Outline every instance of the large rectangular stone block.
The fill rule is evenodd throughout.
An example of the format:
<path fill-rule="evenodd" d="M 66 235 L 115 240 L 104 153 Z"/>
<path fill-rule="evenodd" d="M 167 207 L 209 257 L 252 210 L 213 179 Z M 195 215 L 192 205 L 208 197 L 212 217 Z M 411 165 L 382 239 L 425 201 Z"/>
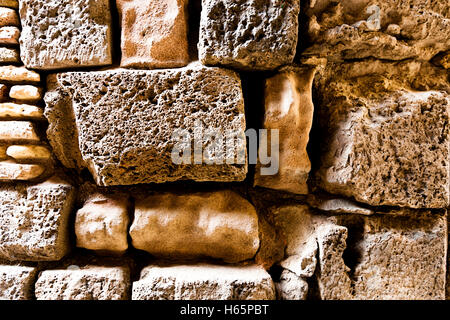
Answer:
<path fill-rule="evenodd" d="M 59 260 L 69 252 L 69 217 L 74 202 L 75 192 L 74 188 L 63 180 L 54 177 L 43 183 L 35 185 L 16 184 L 12 185 L 2 184 L 0 190 L 0 196 L 2 200 L 0 204 L 0 257 L 11 260 L 48 261 Z"/>
<path fill-rule="evenodd" d="M 220 191 L 178 195 L 169 193 L 157 195 L 153 195 L 143 199 L 136 200 L 134 219 L 130 231 L 133 246 L 138 249 L 144 250 L 156 256 L 175 258 L 210 257 L 223 260 L 232 263 L 250 259 L 254 257 L 259 247 L 258 226 L 258 219 L 255 208 L 245 199 L 231 191 Z"/>
<path fill-rule="evenodd" d="M 20 38 L 21 54 L 22 60 L 27 67 L 35 69 L 47 70 L 65 68 L 108 65 L 112 63 L 112 39 L 110 1 L 106 0 L 21 0 L 20 5 L 20 15 L 22 26 L 22 30 Z"/>
<path fill-rule="evenodd" d="M 199 264 L 201 265 L 184 265 L 168 267 L 150 266 L 145 268 L 141 273 L 141 279 L 133 283 L 132 296 L 132 300 L 271 300 L 275 299 L 275 288 L 272 280 L 270 276 L 262 267 L 256 266 L 220 266 Z"/>
<path fill-rule="evenodd" d="M 55 153 L 65 166 L 72 168 L 89 168 L 98 185 L 125 185 L 156 182 L 157 183 L 189 179 L 197 181 L 243 181 L 247 173 L 244 108 L 240 78 L 235 72 L 223 69 L 203 67 L 197 63 L 184 68 L 147 71 L 131 70 L 117 70 L 94 72 L 75 72 L 61 73 L 48 77 L 48 91 L 45 96 L 46 106 L 45 114 L 49 121 L 48 137 Z"/>
<path fill-rule="evenodd" d="M 126 300 L 128 297 L 128 292 L 130 284 L 130 277 L 128 269 L 121 267 L 108 267 L 88 266 L 81 269 L 57 270 L 50 270 L 44 271 L 40 274 L 35 286 L 35 295 L 38 300 Z"/>
<path fill-rule="evenodd" d="M 300 9 L 300 0 L 286 0 L 282 1 L 274 0 L 257 1 L 251 0 L 203 0 L 200 27 L 200 36 L 198 47 L 200 60 L 207 65 L 221 65 L 250 70 L 263 70 L 274 69 L 282 65 L 291 63 L 295 56 L 298 39 L 298 17 Z"/>

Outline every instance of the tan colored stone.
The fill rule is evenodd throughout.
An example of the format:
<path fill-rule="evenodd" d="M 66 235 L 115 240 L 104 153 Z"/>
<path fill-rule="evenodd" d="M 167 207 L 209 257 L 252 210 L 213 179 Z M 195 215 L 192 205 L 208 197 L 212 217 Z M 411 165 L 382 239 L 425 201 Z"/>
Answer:
<path fill-rule="evenodd" d="M 156 256 L 169 257 L 200 257 L 205 256 L 220 259 L 232 263 L 254 258 L 259 246 L 258 229 L 258 220 L 255 208 L 245 199 L 232 191 L 220 191 L 216 192 L 198 193 L 183 195 L 168 194 L 154 195 L 141 200 L 136 200 L 135 209 L 135 216 L 130 231 L 133 246 L 138 249 L 144 250 Z"/>
<path fill-rule="evenodd" d="M 23 82 L 21 81 L 35 82 L 39 82 L 40 80 L 40 75 L 34 71 L 26 69 L 25 67 L 5 66 L 0 66 L 0 81 Z"/>
<path fill-rule="evenodd" d="M 122 32 L 121 39 L 122 57 L 121 66 L 126 67 L 149 68 L 168 68 L 181 67 L 187 65 L 189 60 L 187 34 L 187 0 L 155 0 L 151 1 L 141 0 L 118 0 L 116 1 L 119 12 Z"/>
<path fill-rule="evenodd" d="M 36 106 L 29 105 L 25 104 L 7 103 L 0 103 L 0 119 L 9 118 L 21 118 L 28 119 L 28 118 L 36 120 L 45 120 L 44 115 L 43 109 Z"/>
<path fill-rule="evenodd" d="M 13 99 L 28 101 L 34 101 L 39 100 L 42 98 L 41 94 L 42 90 L 39 88 L 35 86 L 29 85 L 16 85 L 11 87 L 9 95 Z"/>
<path fill-rule="evenodd" d="M 10 161 L 0 161 L 0 180 L 32 180 L 37 178 L 42 175 L 45 170 L 43 166 L 35 164 L 21 164 Z"/>
<path fill-rule="evenodd" d="M 281 274 L 279 282 L 275 283 L 277 291 L 277 295 L 278 299 L 283 300 L 306 300 L 308 293 L 308 289 L 309 287 L 307 281 L 303 278 L 298 276 L 294 273 L 288 270 L 283 270 Z"/>
<path fill-rule="evenodd" d="M 18 63 L 20 62 L 20 58 L 18 50 L 14 48 L 10 48 L 2 47 L 0 49 L 0 63 L 3 64 L 14 63 Z"/>
<path fill-rule="evenodd" d="M 9 27 L 1 27 L 0 30 L 0 45 L 17 45 L 19 44 L 20 30 L 16 27 L 11 27 L 7 26 Z"/>
<path fill-rule="evenodd" d="M 205 67 L 197 62 L 183 68 L 155 70 L 130 70 L 120 69 L 91 72 L 68 72 L 48 76 L 47 91 L 44 98 L 46 105 L 45 114 L 49 122 L 47 136 L 58 159 L 68 168 L 88 168 L 98 185 L 104 186 L 155 183 L 183 180 L 232 182 L 245 180 L 247 171 L 244 103 L 239 75 L 231 70 Z M 202 152 L 197 151 L 201 146 Z"/>
<path fill-rule="evenodd" d="M 314 77 L 315 69 L 310 67 L 288 67 L 280 70 L 278 74 L 266 80 L 265 95 L 265 112 L 263 128 L 269 130 L 268 143 L 261 142 L 260 146 L 267 148 L 265 154 L 269 154 L 271 147 L 271 140 L 270 136 L 274 130 L 278 130 L 279 137 L 278 152 L 278 173 L 265 175 L 261 170 L 263 166 L 258 165 L 256 169 L 254 185 L 301 194 L 308 194 L 307 180 L 311 165 L 306 149 L 309 139 L 309 133 L 312 125 L 314 106 L 312 100 L 312 84 Z M 275 155 L 271 155 L 273 160 Z"/>
<path fill-rule="evenodd" d="M 35 69 L 48 70 L 67 68 L 110 65 L 112 61 L 112 42 L 111 9 L 109 0 L 22 0 L 19 11 L 22 25 L 22 31 L 20 39 L 21 57 L 25 66 Z"/>
<path fill-rule="evenodd" d="M 37 142 L 40 140 L 36 133 L 33 123 L 26 121 L 0 121 L 0 142 L 19 142 L 21 141 L 26 142 Z"/>
<path fill-rule="evenodd" d="M 8 86 L 4 85 L 5 84 L 0 84 L 0 101 L 3 101 L 9 98 L 8 97 L 9 90 Z"/>
<path fill-rule="evenodd" d="M 269 274 L 260 266 L 224 266 L 200 264 L 198 265 L 183 265 L 167 267 L 151 266 L 147 267 L 142 271 L 140 280 L 133 283 L 132 296 L 132 300 L 275 300 L 275 288 L 272 280 Z"/>
<path fill-rule="evenodd" d="M 45 161 L 50 160 L 51 156 L 51 152 L 47 147 L 34 145 L 13 145 L 8 147 L 7 151 L 7 155 L 17 160 L 26 160 L 41 161 Z"/>
<path fill-rule="evenodd" d="M 36 268 L 30 267 L 11 265 L 0 265 L 0 300 L 31 300 L 33 297 L 33 287 L 37 272 Z"/>
<path fill-rule="evenodd" d="M 7 147 L 9 146 L 4 145 L 0 145 L 0 160 L 4 160 L 9 158 L 8 157 L 6 153 Z"/>
<path fill-rule="evenodd" d="M 10 8 L 4 7 L 0 7 L 0 27 L 9 26 L 14 26 L 19 27 L 20 23 L 18 15 L 16 11 Z"/>
<path fill-rule="evenodd" d="M 19 4 L 17 0 L 0 0 L 0 6 L 3 7 L 7 7 L 15 9 L 17 9 L 19 8 Z"/>
<path fill-rule="evenodd" d="M 81 209 L 76 212 L 75 229 L 77 242 L 77 246 L 92 250 L 108 251 L 121 253 L 128 249 L 128 245 L 127 237 L 128 235 L 128 222 L 129 224 L 128 209 L 129 205 L 128 196 L 119 194 L 117 195 L 107 195 L 98 193 L 93 195 L 86 201 Z"/>
<path fill-rule="evenodd" d="M 0 204 L 0 257 L 9 260 L 42 261 L 56 261 L 64 257 L 70 251 L 69 228 L 69 219 L 75 199 L 75 188 L 59 177 L 52 177 L 43 183 L 32 185 L 15 183 L 0 185 L 0 196 L 2 200 Z"/>
<path fill-rule="evenodd" d="M 128 292 L 130 285 L 130 275 L 128 269 L 121 267 L 107 267 L 90 266 L 77 270 L 49 270 L 41 272 L 35 286 L 35 294 L 37 300 L 128 300 Z"/>

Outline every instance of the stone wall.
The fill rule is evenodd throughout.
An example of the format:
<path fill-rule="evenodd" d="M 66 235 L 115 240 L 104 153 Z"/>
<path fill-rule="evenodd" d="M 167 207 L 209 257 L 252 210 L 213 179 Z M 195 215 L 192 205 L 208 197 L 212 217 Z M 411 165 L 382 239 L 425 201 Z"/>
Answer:
<path fill-rule="evenodd" d="M 139 300 L 172 299 L 282 299 L 286 300 L 371 299 L 445 299 L 450 296 L 448 261 L 448 208 L 450 204 L 450 6 L 447 0 L 427 1 L 309 0 L 0 0 L 0 299 Z"/>

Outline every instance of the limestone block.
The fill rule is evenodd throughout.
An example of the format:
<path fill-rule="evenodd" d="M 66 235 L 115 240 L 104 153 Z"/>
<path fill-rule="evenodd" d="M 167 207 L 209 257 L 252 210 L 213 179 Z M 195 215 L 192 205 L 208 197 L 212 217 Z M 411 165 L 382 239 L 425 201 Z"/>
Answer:
<path fill-rule="evenodd" d="M 77 211 L 75 223 L 75 230 L 77 241 L 77 246 L 88 249 L 93 250 L 111 251 L 120 253 L 125 251 L 128 247 L 127 237 L 128 233 L 128 225 L 129 221 L 128 212 L 129 203 L 128 202 L 128 196 L 119 194 L 115 195 L 106 195 L 98 193 L 93 195 L 86 201 L 81 209 Z"/>
<path fill-rule="evenodd" d="M 41 94 L 42 90 L 39 88 L 35 86 L 29 85 L 16 85 L 11 87 L 9 95 L 13 99 L 29 101 L 34 101 L 42 99 Z"/>
<path fill-rule="evenodd" d="M 34 82 L 39 82 L 40 80 L 40 75 L 34 71 L 26 69 L 25 67 L 5 66 L 0 66 L 0 81 L 23 82 L 21 81 Z"/>
<path fill-rule="evenodd" d="M 45 119 L 43 109 L 36 106 L 29 105 L 25 104 L 7 103 L 0 103 L 0 119 L 15 118 L 24 119 L 43 120 Z"/>
<path fill-rule="evenodd" d="M 304 51 L 304 55 L 321 55 L 333 60 L 342 60 L 359 59 L 371 57 L 387 60 L 403 60 L 409 58 L 415 58 L 419 60 L 429 60 L 438 53 L 450 49 L 450 39 L 448 35 L 450 28 L 450 16 L 447 0 L 428 1 L 416 0 L 410 0 L 406 3 L 402 0 L 375 1 L 367 0 L 347 0 L 341 1 L 324 0 L 320 1 L 311 1 L 309 6 L 305 6 L 304 14 L 307 18 L 309 40 L 314 44 Z"/>
<path fill-rule="evenodd" d="M 12 145 L 7 148 L 7 155 L 19 161 L 27 160 L 38 161 L 46 161 L 51 159 L 51 153 L 49 149 L 44 146 L 30 145 Z"/>
<path fill-rule="evenodd" d="M 187 0 L 155 0 L 151 1 L 141 0 L 116 0 L 121 22 L 121 43 L 122 55 L 121 66 L 125 67 L 148 68 L 172 68 L 186 66 L 189 60 L 187 34 Z"/>
<path fill-rule="evenodd" d="M 16 11 L 10 8 L 4 7 L 0 7 L 0 27 L 9 26 L 20 26 L 20 23 L 18 15 Z"/>
<path fill-rule="evenodd" d="M 0 121 L 0 142 L 18 142 L 22 141 L 27 142 L 37 142 L 40 140 L 35 130 L 33 123 L 26 121 Z"/>
<path fill-rule="evenodd" d="M 0 190 L 0 196 L 2 200 L 0 208 L 0 257 L 10 260 L 53 261 L 60 259 L 69 252 L 69 232 L 68 222 L 74 201 L 75 189 L 61 178 L 53 177 L 43 183 L 35 185 L 16 184 L 12 185 L 2 184 Z"/>
<path fill-rule="evenodd" d="M 19 44 L 20 30 L 16 27 L 10 26 L 0 27 L 0 45 L 17 45 Z"/>
<path fill-rule="evenodd" d="M 0 180 L 23 180 L 23 181 L 36 179 L 44 173 L 45 169 L 43 166 L 36 164 L 22 164 L 16 163 L 12 161 L 0 161 Z"/>
<path fill-rule="evenodd" d="M 259 247 L 258 226 L 258 220 L 255 208 L 246 200 L 234 192 L 228 191 L 197 193 L 185 195 L 178 195 L 169 193 L 150 196 L 144 199 L 136 200 L 134 220 L 130 229 L 133 247 L 144 250 L 156 256 L 175 257 L 212 257 L 232 263 L 250 259 L 254 257 Z"/>
<path fill-rule="evenodd" d="M 201 264 L 199 265 L 183 265 L 168 267 L 151 266 L 147 267 L 142 271 L 140 280 L 133 283 L 132 294 L 132 300 L 271 300 L 275 299 L 275 290 L 273 282 L 270 276 L 262 267 L 256 266 L 229 266 L 207 265 Z"/>
<path fill-rule="evenodd" d="M 415 62 L 389 63 L 371 60 L 359 63 L 335 64 L 326 67 L 333 76 L 317 86 L 317 93 L 321 98 L 321 106 L 317 116 L 323 131 L 321 138 L 322 150 L 320 168 L 317 172 L 318 184 L 328 192 L 353 197 L 357 200 L 374 206 L 387 205 L 416 208 L 438 208 L 447 207 L 450 202 L 449 182 L 450 178 L 449 166 L 450 140 L 448 128 L 450 97 L 450 87 L 446 70 Z"/>
<path fill-rule="evenodd" d="M 112 63 L 112 39 L 110 2 L 106 0 L 93 1 L 89 0 L 25 0 L 20 2 L 20 16 L 22 24 L 22 32 L 20 37 L 21 55 L 22 60 L 27 67 L 35 69 L 46 70 L 65 68 L 108 65 Z"/>
<path fill-rule="evenodd" d="M 41 273 L 35 285 L 35 295 L 38 300 L 126 300 L 128 297 L 128 292 L 130 284 L 130 279 L 129 270 L 122 267 L 105 267 L 90 266 L 77 270 L 48 270 Z"/>
<path fill-rule="evenodd" d="M 0 300 L 31 300 L 33 296 L 33 287 L 37 272 L 36 269 L 37 268 L 20 266 L 10 265 L 0 265 Z"/>
<path fill-rule="evenodd" d="M 262 1 L 244 0 L 203 0 L 200 27 L 200 36 L 198 47 L 200 60 L 207 65 L 222 65 L 241 69 L 256 70 L 274 69 L 282 65 L 291 63 L 295 55 L 298 38 L 298 17 L 300 9 L 300 1 L 296 0 L 279 1 L 275 0 Z"/>
<path fill-rule="evenodd" d="M 44 98 L 46 105 L 45 115 L 49 121 L 47 135 L 55 153 L 65 166 L 71 168 L 89 168 L 98 185 L 127 185 L 154 182 L 158 183 L 188 179 L 198 181 L 243 181 L 247 174 L 244 107 L 240 78 L 234 71 L 216 68 L 208 68 L 196 63 L 184 68 L 146 71 L 121 69 L 108 71 L 59 73 L 48 78 L 48 90 Z M 173 150 L 179 150 L 183 155 L 176 152 L 175 163 Z M 198 146 L 203 147 L 200 153 Z"/>
<path fill-rule="evenodd" d="M 306 300 L 308 293 L 308 285 L 307 281 L 303 278 L 298 276 L 294 273 L 288 270 L 284 270 L 281 275 L 280 282 L 275 283 L 277 291 L 277 295 L 278 299 L 285 300 Z"/>
<path fill-rule="evenodd" d="M 20 8 L 19 7 L 19 5 L 18 0 L 0 0 L 0 6 L 2 7 L 6 7 L 16 9 Z"/>
<path fill-rule="evenodd" d="M 308 194 L 307 180 L 311 165 L 306 149 L 309 139 L 309 133 L 312 125 L 314 106 L 312 100 L 312 84 L 315 72 L 314 68 L 285 67 L 278 74 L 266 80 L 265 91 L 265 111 L 263 128 L 269 130 L 271 135 L 273 130 L 278 130 L 279 141 L 277 145 L 279 170 L 276 175 L 263 175 L 258 167 L 255 171 L 254 185 L 301 194 Z M 268 154 L 272 148 L 271 138 L 268 138 L 268 143 L 262 143 Z"/>
<path fill-rule="evenodd" d="M 0 63 L 5 64 L 14 63 L 18 63 L 20 62 L 20 58 L 19 53 L 17 49 L 11 48 L 2 47 L 1 49 L 0 47 Z"/>

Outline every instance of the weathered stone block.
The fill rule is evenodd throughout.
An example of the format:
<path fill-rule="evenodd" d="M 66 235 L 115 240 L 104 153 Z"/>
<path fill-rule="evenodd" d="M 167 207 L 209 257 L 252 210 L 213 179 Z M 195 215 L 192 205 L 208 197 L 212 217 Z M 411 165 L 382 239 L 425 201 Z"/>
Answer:
<path fill-rule="evenodd" d="M 438 53 L 450 49 L 450 40 L 448 36 L 450 29 L 450 16 L 447 0 L 438 0 L 434 1 L 410 0 L 406 4 L 403 0 L 373 1 L 368 0 L 350 1 L 340 1 L 325 0 L 321 1 L 311 1 L 303 13 L 309 18 L 307 34 L 313 45 L 304 51 L 305 55 L 321 55 L 333 60 L 342 60 L 359 59 L 371 57 L 387 60 L 402 60 L 410 58 L 415 58 L 421 60 L 429 60 Z"/>
<path fill-rule="evenodd" d="M 109 0 L 100 0 L 96 1 L 86 0 L 39 0 L 22 0 L 20 4 L 20 16 L 22 24 L 22 32 L 20 37 L 21 55 L 22 60 L 26 66 L 35 69 L 47 70 L 65 68 L 108 65 L 112 63 L 112 37 L 110 4 Z"/>
<path fill-rule="evenodd" d="M 75 230 L 77 241 L 77 246 L 92 250 L 110 251 L 120 253 L 125 251 L 128 247 L 128 239 L 127 241 L 129 219 L 128 214 L 128 196 L 119 194 L 115 195 L 106 195 L 98 193 L 93 195 L 86 201 L 81 209 L 76 213 Z"/>
<path fill-rule="evenodd" d="M 132 296 L 132 300 L 244 300 L 271 300 L 275 299 L 275 290 L 273 282 L 270 276 L 262 267 L 256 266 L 245 266 L 241 267 L 229 266 L 203 265 L 182 265 L 178 266 L 168 267 L 149 266 L 142 271 L 140 280 L 133 283 Z"/>
<path fill-rule="evenodd" d="M 32 299 L 33 295 L 33 287 L 37 272 L 36 268 L 30 267 L 19 266 L 11 265 L 0 265 L 0 300 L 28 300 Z"/>
<path fill-rule="evenodd" d="M 27 119 L 40 120 L 44 120 L 43 109 L 36 106 L 29 105 L 25 104 L 7 103 L 0 103 L 0 119 L 4 120 L 10 118 Z"/>
<path fill-rule="evenodd" d="M 40 140 L 35 130 L 33 123 L 26 121 L 0 121 L 0 141 L 5 142 L 37 142 Z"/>
<path fill-rule="evenodd" d="M 9 91 L 10 98 L 19 100 L 30 101 L 36 101 L 41 99 L 42 90 L 38 87 L 30 85 L 16 85 L 11 87 L 10 92 Z"/>
<path fill-rule="evenodd" d="M 49 77 L 48 90 L 44 98 L 47 105 L 45 113 L 49 121 L 48 137 L 55 153 L 65 166 L 72 168 L 88 167 L 99 185 L 123 185 L 191 179 L 197 181 L 244 181 L 247 171 L 245 156 L 246 152 L 244 107 L 240 79 L 236 72 L 217 68 L 209 68 L 194 64 L 185 68 L 148 71 L 126 70 L 60 73 Z M 175 164 L 173 158 L 173 148 L 182 149 L 183 157 L 180 164 Z M 208 137 L 208 130 L 214 130 L 223 140 Z M 199 144 L 203 151 L 196 151 Z M 220 151 L 227 150 L 225 157 Z M 242 155 L 243 162 L 237 161 Z"/>
<path fill-rule="evenodd" d="M 151 1 L 141 0 L 116 0 L 121 22 L 121 43 L 122 55 L 121 66 L 126 67 L 149 68 L 172 68 L 186 66 L 189 60 L 187 34 L 187 0 L 155 0 Z"/>
<path fill-rule="evenodd" d="M 129 270 L 121 267 L 104 267 L 90 266 L 85 268 L 77 270 L 48 270 L 41 273 L 35 285 L 35 295 L 38 300 L 126 300 L 128 297 L 128 292 L 130 284 L 130 279 Z"/>
<path fill-rule="evenodd" d="M 26 69 L 25 67 L 5 66 L 0 66 L 0 81 L 23 82 L 21 81 L 34 82 L 39 82 L 40 80 L 40 75 L 34 71 Z"/>
<path fill-rule="evenodd" d="M 20 25 L 19 18 L 16 11 L 10 8 L 4 7 L 0 7 L 0 27 L 9 26 L 18 26 Z"/>
<path fill-rule="evenodd" d="M 12 145 L 7 148 L 7 155 L 19 161 L 24 161 L 28 160 L 37 161 L 46 161 L 51 159 L 51 152 L 47 147 L 34 145 Z"/>
<path fill-rule="evenodd" d="M 294 0 L 279 1 L 275 0 L 261 1 L 237 0 L 203 0 L 200 27 L 200 36 L 198 47 L 200 60 L 207 65 L 223 65 L 241 69 L 258 70 L 274 69 L 282 65 L 291 63 L 295 55 L 298 38 L 298 17 L 300 9 L 300 0 Z"/>
<path fill-rule="evenodd" d="M 277 298 L 281 300 L 306 300 L 308 293 L 308 285 L 307 281 L 303 278 L 298 276 L 294 273 L 288 270 L 284 270 L 281 275 L 279 283 L 275 283 L 277 291 Z"/>
<path fill-rule="evenodd" d="M 259 248 L 258 227 L 258 220 L 255 208 L 246 200 L 234 192 L 228 191 L 197 193 L 186 195 L 165 194 L 150 196 L 135 202 L 135 217 L 130 232 L 132 243 L 135 248 L 144 250 L 156 256 L 175 257 L 211 257 L 223 260 L 227 262 L 237 262 L 253 258 Z"/>
<path fill-rule="evenodd" d="M 4 64 L 15 63 L 19 63 L 20 61 L 19 51 L 17 49 L 11 48 L 2 47 L 1 49 L 0 47 L 0 63 Z"/>
<path fill-rule="evenodd" d="M 5 27 L 1 27 L 0 30 L 0 45 L 17 45 L 19 44 L 20 30 L 16 27 L 7 26 Z"/>
<path fill-rule="evenodd" d="M 35 185 L 16 184 L 12 185 L 1 184 L 0 196 L 2 200 L 0 208 L 0 257 L 11 260 L 48 261 L 59 260 L 69 251 L 68 226 L 68 221 L 74 200 L 75 194 L 74 188 L 63 180 L 54 177 L 43 183 Z"/>
<path fill-rule="evenodd" d="M 262 175 L 261 170 L 256 169 L 254 185 L 301 194 L 308 194 L 307 180 L 311 165 L 306 149 L 309 139 L 309 133 L 312 125 L 314 108 L 312 100 L 312 84 L 315 72 L 315 68 L 305 67 L 285 67 L 278 74 L 266 80 L 265 91 L 265 103 L 264 128 L 269 130 L 270 135 L 274 134 L 273 130 L 278 130 L 279 141 L 275 150 L 278 150 L 278 161 L 279 169 L 276 175 Z M 267 143 L 262 143 L 268 155 L 273 146 L 269 135 Z"/>
<path fill-rule="evenodd" d="M 10 160 L 5 161 L 0 161 L 0 180 L 23 180 L 23 181 L 36 179 L 44 173 L 45 169 L 43 166 L 35 164 L 20 164 Z"/>
<path fill-rule="evenodd" d="M 17 0 L 0 0 L 0 6 L 3 7 L 7 7 L 15 9 L 17 9 L 19 8 L 19 4 Z"/>

